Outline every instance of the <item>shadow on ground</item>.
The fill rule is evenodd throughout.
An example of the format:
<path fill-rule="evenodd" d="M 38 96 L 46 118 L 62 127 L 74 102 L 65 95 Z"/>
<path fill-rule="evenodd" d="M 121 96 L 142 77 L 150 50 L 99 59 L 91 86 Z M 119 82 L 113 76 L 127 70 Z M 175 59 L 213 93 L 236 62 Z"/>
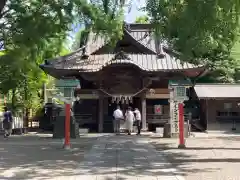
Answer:
<path fill-rule="evenodd" d="M 6 141 L 0 138 L 0 179 L 51 179 L 65 175 L 66 180 L 75 175 L 97 176 L 102 180 L 122 180 L 152 177 L 165 177 L 165 179 L 171 176 L 176 176 L 181 175 L 186 176 L 190 174 L 217 172 L 220 168 L 214 165 L 206 168 L 204 164 L 217 163 L 224 164 L 227 162 L 236 163 L 240 162 L 240 158 L 220 158 L 215 154 L 216 147 L 196 145 L 196 140 L 194 146 L 190 145 L 188 149 L 182 150 L 176 148 L 176 141 L 168 143 L 164 138 L 158 140 L 143 136 L 131 136 L 121 135 L 119 136 L 104 136 L 95 141 L 97 137 L 82 137 L 78 140 L 72 141 L 73 148 L 69 151 L 63 150 L 61 146 L 61 141 L 52 140 L 46 137 L 42 138 L 29 137 L 21 138 L 13 138 Z M 226 149 L 229 151 L 236 151 L 239 149 L 221 146 L 217 151 Z M 84 157 L 84 154 L 91 149 L 92 154 Z M 197 152 L 206 153 L 199 155 Z M 200 163 L 197 167 L 194 163 Z M 207 153 L 208 157 L 205 156 Z"/>
<path fill-rule="evenodd" d="M 177 144 L 178 140 L 173 141 L 171 140 L 167 140 L 163 138 L 159 138 L 159 140 L 153 139 L 152 140 L 151 144 L 155 147 L 158 152 L 162 152 L 169 162 L 171 162 L 173 167 L 179 170 L 184 175 L 188 175 L 193 174 L 201 177 L 206 174 L 213 179 L 217 177 L 217 175 L 211 175 L 216 174 L 220 172 L 223 173 L 224 171 L 224 164 L 228 164 L 228 170 L 232 166 L 237 166 L 240 162 L 239 156 L 234 156 L 234 153 L 240 152 L 240 148 L 232 145 L 231 141 L 239 141 L 240 137 L 220 137 L 216 138 L 210 138 L 202 139 L 198 138 L 194 139 L 187 139 L 187 149 L 178 149 Z M 232 171 L 239 172 L 233 168 Z M 229 173 L 229 177 L 231 176 Z M 218 141 L 218 143 L 215 142 Z"/>
<path fill-rule="evenodd" d="M 81 137 L 78 139 L 72 141 L 72 150 L 65 150 L 61 147 L 63 146 L 62 140 L 55 140 L 51 138 L 47 137 L 42 138 L 35 136 L 14 136 L 16 137 L 11 137 L 7 140 L 4 140 L 1 136 L 0 141 L 0 179 L 22 179 L 20 180 L 29 179 L 49 179 L 64 175 L 66 176 L 70 176 L 74 175 L 73 170 L 77 168 L 80 162 L 83 160 L 84 154 L 87 151 L 91 148 L 96 139 L 95 137 Z"/>
<path fill-rule="evenodd" d="M 90 163 L 86 163 L 81 165 L 82 170 L 79 174 L 92 175 L 100 175 L 106 179 L 116 179 L 112 177 L 116 174 L 117 178 L 122 180 L 142 178 L 151 177 L 154 179 L 153 177 L 164 177 L 165 179 L 169 178 L 173 176 L 179 176 L 186 175 L 186 173 L 193 172 L 202 171 L 202 169 L 185 167 L 187 164 L 187 162 L 181 161 L 177 162 L 176 159 L 173 159 L 168 158 L 169 161 L 166 161 L 166 154 L 168 153 L 161 149 L 157 152 L 155 150 L 149 143 L 146 137 L 122 136 L 115 136 L 101 141 L 97 148 L 100 153 L 94 157 L 95 161 Z M 171 154 L 180 158 L 186 158 L 187 156 L 180 153 Z M 203 171 L 213 171 L 217 169 L 213 167 L 214 168 L 209 168 Z M 174 165 L 168 162 L 172 162 L 174 160 Z M 100 144 L 106 144 L 103 146 Z"/>

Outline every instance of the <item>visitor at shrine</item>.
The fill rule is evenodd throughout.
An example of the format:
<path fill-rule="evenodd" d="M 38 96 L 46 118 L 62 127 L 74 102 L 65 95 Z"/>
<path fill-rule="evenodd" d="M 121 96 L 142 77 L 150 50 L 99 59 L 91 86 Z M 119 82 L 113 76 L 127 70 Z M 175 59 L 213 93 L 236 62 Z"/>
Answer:
<path fill-rule="evenodd" d="M 4 134 L 4 138 L 8 137 L 11 133 L 12 129 L 12 120 L 13 120 L 11 111 L 7 109 L 9 108 L 5 107 L 4 107 L 3 122 L 3 127 L 5 132 Z"/>
<path fill-rule="evenodd" d="M 121 110 L 119 105 L 118 105 L 116 110 L 115 110 L 113 114 L 114 120 L 114 124 L 113 122 L 114 126 L 114 133 L 119 134 L 120 132 L 120 124 L 121 120 L 123 120 L 124 119 L 122 110 Z"/>
<path fill-rule="evenodd" d="M 140 135 L 141 131 L 141 113 L 138 108 L 135 108 L 134 112 L 136 121 L 135 120 L 137 127 L 137 131 L 138 129 L 137 135 Z"/>
<path fill-rule="evenodd" d="M 128 108 L 125 114 L 126 122 L 126 128 L 129 136 L 130 135 L 131 135 L 132 130 L 133 128 L 133 124 L 135 120 L 135 117 L 131 107 L 128 107 Z"/>

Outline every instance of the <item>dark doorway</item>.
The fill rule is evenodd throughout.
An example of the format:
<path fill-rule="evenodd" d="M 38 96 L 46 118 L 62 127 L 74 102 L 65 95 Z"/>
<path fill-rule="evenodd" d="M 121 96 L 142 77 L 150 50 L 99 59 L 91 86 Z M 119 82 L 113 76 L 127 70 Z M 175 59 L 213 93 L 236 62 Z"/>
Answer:
<path fill-rule="evenodd" d="M 134 108 L 138 108 L 141 112 L 141 99 L 138 97 L 134 97 L 132 103 L 128 104 L 119 102 L 120 103 L 112 102 L 112 97 L 109 97 L 108 100 L 108 111 L 107 116 L 104 117 L 103 131 L 106 133 L 110 133 L 113 132 L 113 114 L 114 110 L 116 110 L 118 104 L 125 115 L 125 113 L 127 108 L 130 106 L 134 109 Z"/>
<path fill-rule="evenodd" d="M 98 100 L 86 99 L 82 99 L 84 100 L 77 101 L 74 103 L 73 110 L 75 117 L 76 121 L 79 123 L 79 127 L 82 128 L 88 128 L 90 132 L 97 132 L 98 128 L 98 120 L 97 122 L 98 116 Z"/>
<path fill-rule="evenodd" d="M 126 111 L 126 110 L 129 106 L 132 107 L 133 111 L 135 109 L 133 108 L 138 108 L 141 112 L 141 99 L 138 97 L 134 97 L 132 103 L 129 103 L 129 104 L 118 102 L 120 103 L 112 102 L 112 99 L 110 98 L 108 98 L 108 115 L 112 117 L 113 115 L 114 110 L 118 107 L 116 106 L 119 105 L 124 114 Z"/>

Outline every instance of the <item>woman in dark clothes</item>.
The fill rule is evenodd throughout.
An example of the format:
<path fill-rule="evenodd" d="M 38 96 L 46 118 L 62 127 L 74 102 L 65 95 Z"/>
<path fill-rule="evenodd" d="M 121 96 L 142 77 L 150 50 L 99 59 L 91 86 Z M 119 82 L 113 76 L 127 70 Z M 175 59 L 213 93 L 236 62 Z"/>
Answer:
<path fill-rule="evenodd" d="M 12 119 L 13 121 L 12 116 L 11 110 L 10 112 L 7 107 L 4 107 L 3 122 L 3 127 L 5 132 L 4 137 L 8 137 L 10 135 L 12 126 Z"/>

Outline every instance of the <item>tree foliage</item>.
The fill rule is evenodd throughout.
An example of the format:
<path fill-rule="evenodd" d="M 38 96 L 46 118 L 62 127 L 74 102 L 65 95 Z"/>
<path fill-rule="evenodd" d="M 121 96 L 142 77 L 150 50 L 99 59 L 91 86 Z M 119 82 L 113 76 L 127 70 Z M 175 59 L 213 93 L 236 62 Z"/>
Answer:
<path fill-rule="evenodd" d="M 145 9 L 150 17 L 156 31 L 155 35 L 159 38 L 161 38 L 168 41 L 170 46 L 181 53 L 180 58 L 184 61 L 200 64 L 206 64 L 213 69 L 218 71 L 222 75 L 223 81 L 228 81 L 233 80 L 232 78 L 235 72 L 234 68 L 238 62 L 234 58 L 230 58 L 231 50 L 237 39 L 239 32 L 239 24 L 240 0 L 231 0 L 227 1 L 223 0 L 200 0 L 202 1 L 194 0 L 147 0 L 146 8 Z"/>
<path fill-rule="evenodd" d="M 124 8 L 129 5 L 123 0 L 117 0 L 113 1 L 107 0 L 48 0 L 44 1 L 34 0 L 1 0 L 0 5 L 0 49 L 4 48 L 4 54 L 2 53 L 0 57 L 0 90 L 4 93 L 11 91 L 22 94 L 18 97 L 23 99 L 31 105 L 30 101 L 34 96 L 35 100 L 39 89 L 46 80 L 46 75 L 37 67 L 45 59 L 51 58 L 63 52 L 63 44 L 70 29 L 72 24 L 77 23 L 83 23 L 87 29 L 78 33 L 74 47 L 74 50 L 81 45 L 83 34 L 87 33 L 89 29 L 103 36 L 114 45 L 118 39 L 122 37 L 123 32 Z M 238 78 L 239 60 L 231 54 L 233 47 L 238 39 L 239 25 L 240 0 L 169 0 L 147 0 L 145 10 L 149 16 L 137 18 L 137 22 L 144 23 L 150 21 L 154 26 L 156 38 L 168 41 L 170 47 L 180 52 L 179 58 L 183 61 L 199 64 L 205 64 L 212 68 L 221 81 L 230 81 Z"/>
<path fill-rule="evenodd" d="M 146 15 L 142 15 L 144 16 L 140 16 L 136 18 L 135 23 L 139 23 L 144 24 L 150 23 L 149 17 Z"/>
<path fill-rule="evenodd" d="M 39 65 L 45 60 L 43 59 L 52 58 L 58 54 L 62 49 L 64 39 L 65 39 L 71 18 L 72 5 L 63 1 L 41 1 L 27 0 L 23 1 L 19 0 L 10 0 L 2 6 L 0 6 L 1 13 L 0 16 L 0 41 L 4 49 L 4 55 L 0 56 L 0 91 L 5 94 L 10 92 L 16 99 L 17 103 L 21 103 L 28 108 L 37 107 L 35 102 L 39 102 L 40 100 L 38 95 L 43 83 L 47 80 L 46 75 L 39 69 Z"/>
<path fill-rule="evenodd" d="M 81 20 L 85 25 L 87 29 L 90 29 L 95 32 L 99 35 L 101 35 L 114 46 L 117 41 L 117 40 L 122 38 L 123 32 L 124 8 L 126 4 L 125 0 L 113 0 L 115 1 L 107 0 L 74 0 L 75 4 L 75 9 L 77 20 Z"/>
<path fill-rule="evenodd" d="M 0 2 L 0 49 L 4 48 L 4 54 L 1 54 L 0 59 L 0 91 L 3 93 L 8 93 L 10 92 L 28 107 L 34 107 L 33 99 L 37 99 L 37 94 L 43 83 L 47 80 L 46 75 L 37 67 L 42 63 L 44 59 L 52 58 L 58 55 L 63 55 L 63 48 L 66 54 L 67 50 L 62 46 L 73 23 L 83 23 L 90 29 L 106 37 L 106 39 L 114 43 L 114 40 L 121 38 L 122 33 L 123 13 L 123 7 L 125 2 L 121 0 L 111 1 L 104 1 L 68 0 L 48 0 L 44 1 L 32 0 L 4 0 Z"/>

